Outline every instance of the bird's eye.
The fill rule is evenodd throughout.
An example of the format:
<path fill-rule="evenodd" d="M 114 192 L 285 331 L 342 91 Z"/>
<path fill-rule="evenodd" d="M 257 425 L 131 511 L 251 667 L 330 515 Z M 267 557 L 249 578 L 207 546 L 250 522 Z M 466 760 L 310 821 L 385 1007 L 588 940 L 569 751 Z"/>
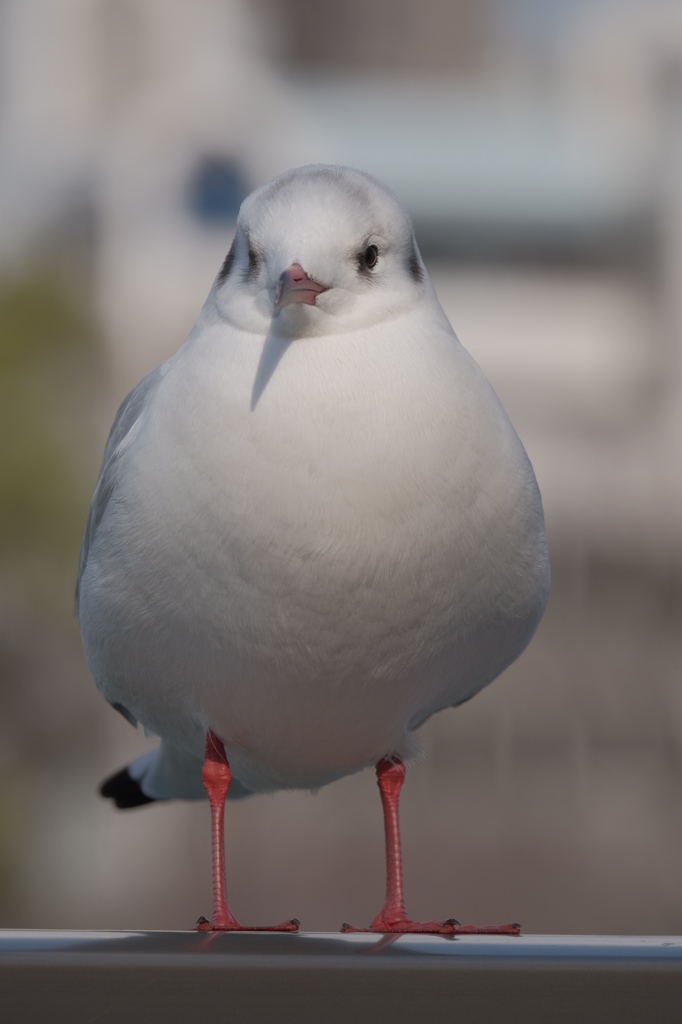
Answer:
<path fill-rule="evenodd" d="M 363 254 L 362 259 L 363 266 L 368 269 L 372 269 L 377 265 L 379 253 L 376 245 L 372 244 L 367 247 Z"/>

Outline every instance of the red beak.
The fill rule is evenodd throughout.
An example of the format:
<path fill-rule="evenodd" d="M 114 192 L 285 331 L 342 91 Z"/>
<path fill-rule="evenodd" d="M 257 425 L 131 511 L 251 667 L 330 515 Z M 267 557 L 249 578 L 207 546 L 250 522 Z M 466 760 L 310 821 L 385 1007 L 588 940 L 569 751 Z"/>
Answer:
<path fill-rule="evenodd" d="M 327 290 L 327 287 L 307 276 L 300 264 L 294 263 L 280 275 L 275 295 L 275 308 L 295 303 L 315 305 L 316 296 Z"/>

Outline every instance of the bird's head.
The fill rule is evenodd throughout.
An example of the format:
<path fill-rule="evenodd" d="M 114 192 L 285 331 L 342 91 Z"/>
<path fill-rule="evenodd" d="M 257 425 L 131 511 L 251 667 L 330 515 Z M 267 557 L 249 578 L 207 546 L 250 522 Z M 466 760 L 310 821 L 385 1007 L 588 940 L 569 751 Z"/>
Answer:
<path fill-rule="evenodd" d="M 287 172 L 248 196 L 240 209 L 234 241 L 214 285 L 214 299 L 221 315 L 237 327 L 262 334 L 274 330 L 283 337 L 320 336 L 359 329 L 397 317 L 421 299 L 426 275 L 415 240 L 410 219 L 395 196 L 384 186 L 364 172 L 336 166 L 312 165 Z"/>

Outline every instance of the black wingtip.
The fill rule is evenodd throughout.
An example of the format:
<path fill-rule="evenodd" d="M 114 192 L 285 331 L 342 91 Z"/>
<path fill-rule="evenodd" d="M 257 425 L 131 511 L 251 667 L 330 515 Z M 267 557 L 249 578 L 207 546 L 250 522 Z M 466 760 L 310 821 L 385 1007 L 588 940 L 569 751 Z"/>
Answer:
<path fill-rule="evenodd" d="M 129 775 L 128 768 L 124 768 L 105 780 L 100 786 L 99 791 L 102 796 L 113 800 L 118 809 L 128 809 L 144 805 L 155 801 L 155 799 L 148 796 L 143 792 L 138 782 Z"/>

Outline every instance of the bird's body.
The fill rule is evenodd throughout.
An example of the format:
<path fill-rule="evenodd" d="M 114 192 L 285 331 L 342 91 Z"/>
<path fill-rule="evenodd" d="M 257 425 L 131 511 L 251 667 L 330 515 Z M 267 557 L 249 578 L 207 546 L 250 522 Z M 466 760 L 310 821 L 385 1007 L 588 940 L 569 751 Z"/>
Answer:
<path fill-rule="evenodd" d="M 497 676 L 526 647 L 544 610 L 550 581 L 541 500 L 526 453 L 486 378 L 455 337 L 419 259 L 408 222 L 392 195 L 359 172 L 313 167 L 282 177 L 246 202 L 245 224 L 191 334 L 178 353 L 141 383 L 123 405 L 109 441 L 82 554 L 79 601 L 84 648 L 95 679 L 103 694 L 162 738 L 161 753 L 143 760 L 136 776 L 148 797 L 202 796 L 201 768 L 208 729 L 221 738 L 234 777 L 245 791 L 316 787 L 387 758 L 408 758 L 417 748 L 410 732 L 436 711 L 467 699 Z M 369 229 L 350 227 L 348 246 L 337 245 L 336 260 L 380 259 L 377 269 L 331 282 L 328 236 L 337 230 L 340 206 L 349 201 L 374 220 Z M 288 264 L 303 266 L 317 293 L 277 303 Z M 290 214 L 301 194 L 314 216 L 307 225 Z M 397 231 L 385 226 L 397 209 L 404 219 Z M 262 261 L 261 279 L 253 278 L 253 250 Z M 247 311 L 243 294 L 253 280 L 253 308 Z"/>

